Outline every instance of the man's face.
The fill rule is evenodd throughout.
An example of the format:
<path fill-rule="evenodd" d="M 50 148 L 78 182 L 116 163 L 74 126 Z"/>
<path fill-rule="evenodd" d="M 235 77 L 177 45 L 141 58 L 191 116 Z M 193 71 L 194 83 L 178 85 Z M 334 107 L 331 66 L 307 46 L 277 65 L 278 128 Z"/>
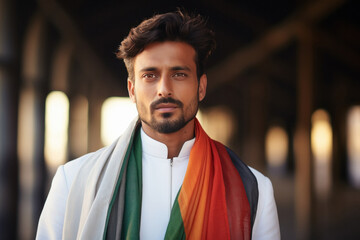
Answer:
<path fill-rule="evenodd" d="M 149 44 L 142 52 L 135 57 L 134 62 L 134 80 L 128 80 L 128 88 L 130 97 L 136 104 L 141 121 L 152 129 L 153 131 L 161 133 L 172 133 L 177 131 L 184 127 L 187 123 L 193 120 L 198 110 L 198 103 L 205 97 L 207 80 L 206 75 L 202 75 L 199 82 L 197 78 L 195 59 L 195 50 L 188 43 L 180 42 L 167 41 Z"/>

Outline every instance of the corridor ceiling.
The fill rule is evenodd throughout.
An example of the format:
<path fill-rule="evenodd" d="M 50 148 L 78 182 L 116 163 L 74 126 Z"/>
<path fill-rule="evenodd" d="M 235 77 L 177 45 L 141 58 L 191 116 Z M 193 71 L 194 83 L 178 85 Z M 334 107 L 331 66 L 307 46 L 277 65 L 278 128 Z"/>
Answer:
<path fill-rule="evenodd" d="M 211 80 L 209 90 L 213 92 L 218 86 L 238 81 L 240 75 L 253 71 L 265 71 L 267 75 L 269 72 L 276 78 L 286 81 L 293 81 L 296 69 L 296 58 L 293 46 L 301 32 L 305 29 L 316 36 L 314 43 L 355 72 L 359 75 L 360 63 L 360 16 L 358 12 L 360 8 L 359 0 L 336 0 L 298 1 L 278 0 L 274 1 L 260 0 L 245 1 L 227 0 L 218 1 L 212 0 L 197 0 L 149 1 L 142 0 L 126 1 L 66 0 L 38 0 L 39 6 L 53 18 L 51 8 L 55 6 L 62 11 L 63 15 L 56 19 L 65 28 L 74 28 L 82 42 L 87 44 L 102 63 L 117 79 L 126 79 L 125 69 L 121 61 L 116 60 L 115 53 L 119 44 L 128 33 L 130 28 L 136 26 L 144 19 L 152 16 L 153 14 L 176 10 L 177 6 L 185 9 L 190 12 L 199 13 L 207 17 L 211 28 L 215 31 L 217 42 L 217 48 L 208 63 L 208 74 Z M 261 70 L 257 67 L 262 64 Z M 67 34 L 71 36 L 71 31 Z"/>

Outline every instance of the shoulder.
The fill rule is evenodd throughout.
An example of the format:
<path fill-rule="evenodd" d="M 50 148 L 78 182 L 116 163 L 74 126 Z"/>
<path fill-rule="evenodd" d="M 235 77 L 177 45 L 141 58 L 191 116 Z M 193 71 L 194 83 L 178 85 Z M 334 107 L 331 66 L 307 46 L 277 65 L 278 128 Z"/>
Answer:
<path fill-rule="evenodd" d="M 88 164 L 93 165 L 96 160 L 107 147 L 105 147 L 93 152 L 89 153 L 82 156 L 76 159 L 72 160 L 68 162 L 62 166 L 59 167 L 63 169 L 63 173 L 67 183 L 68 187 L 70 187 L 74 179 L 78 173 L 81 168 L 86 164 Z"/>
<path fill-rule="evenodd" d="M 258 194 L 259 192 L 258 201 L 257 214 L 257 218 L 260 218 L 263 211 L 266 208 L 270 207 L 276 210 L 273 188 L 273 187 L 270 179 L 257 170 L 253 168 L 249 167 L 249 168 L 256 178 L 258 185 Z"/>
<path fill-rule="evenodd" d="M 248 167 L 254 175 L 255 176 L 258 183 L 258 187 L 259 191 L 260 191 L 267 188 L 271 187 L 272 190 L 272 185 L 270 179 L 257 170 L 251 167 Z"/>
<path fill-rule="evenodd" d="M 74 180 L 76 176 L 82 167 L 92 159 L 96 160 L 96 156 L 99 156 L 103 150 L 103 148 L 95 152 L 90 153 L 78 158 L 71 161 L 63 165 L 59 166 L 52 181 L 51 187 L 39 219 L 37 232 L 36 239 L 62 239 L 62 229 L 64 222 L 65 212 L 69 191 Z"/>

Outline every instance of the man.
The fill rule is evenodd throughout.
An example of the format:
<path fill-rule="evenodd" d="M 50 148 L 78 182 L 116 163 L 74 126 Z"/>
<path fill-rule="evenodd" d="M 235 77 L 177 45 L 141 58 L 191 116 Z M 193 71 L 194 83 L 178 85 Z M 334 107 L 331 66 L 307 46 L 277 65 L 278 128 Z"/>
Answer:
<path fill-rule="evenodd" d="M 204 19 L 200 16 L 193 17 L 179 11 L 155 16 L 143 22 L 137 27 L 132 29 L 119 48 L 118 57 L 124 59 L 128 72 L 128 89 L 130 97 L 136 104 L 140 120 L 135 119 L 121 137 L 110 146 L 60 166 L 53 180 L 52 186 L 39 221 L 37 239 L 43 239 L 200 239 L 280 239 L 278 220 L 271 182 L 257 171 L 248 167 L 229 149 L 208 137 L 195 117 L 199 102 L 205 97 L 207 82 L 207 78 L 204 72 L 204 63 L 215 46 L 213 34 L 206 26 Z"/>

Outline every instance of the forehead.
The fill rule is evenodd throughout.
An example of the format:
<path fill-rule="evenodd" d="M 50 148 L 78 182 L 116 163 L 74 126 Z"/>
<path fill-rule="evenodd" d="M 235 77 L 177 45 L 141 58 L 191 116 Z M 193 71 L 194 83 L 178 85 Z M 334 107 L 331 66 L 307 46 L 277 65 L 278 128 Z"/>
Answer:
<path fill-rule="evenodd" d="M 186 43 L 182 42 L 170 41 L 164 42 L 158 42 L 147 45 L 144 50 L 135 57 L 134 62 L 134 67 L 136 72 L 143 68 L 152 67 L 158 68 L 180 66 L 186 66 L 193 70 L 196 70 L 195 57 L 195 52 L 194 48 L 190 45 Z"/>

